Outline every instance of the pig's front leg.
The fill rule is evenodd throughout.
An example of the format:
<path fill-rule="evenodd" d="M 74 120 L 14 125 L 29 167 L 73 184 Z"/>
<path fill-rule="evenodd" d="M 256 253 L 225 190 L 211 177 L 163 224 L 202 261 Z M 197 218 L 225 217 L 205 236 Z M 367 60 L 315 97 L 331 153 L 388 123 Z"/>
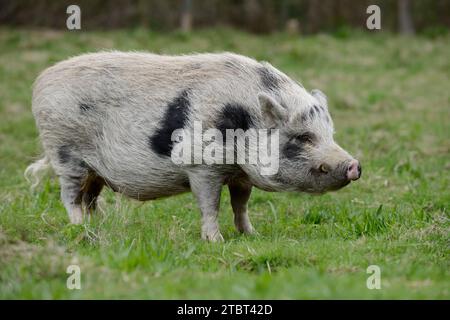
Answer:
<path fill-rule="evenodd" d="M 247 207 L 247 203 L 249 199 L 251 193 L 252 185 L 230 184 L 229 189 L 231 199 L 231 203 L 234 214 L 234 223 L 236 227 L 239 232 L 247 234 L 251 234 L 255 232 L 248 215 Z"/>
<path fill-rule="evenodd" d="M 223 179 L 212 174 L 204 173 L 189 174 L 190 187 L 196 198 L 202 215 L 202 226 L 201 231 L 202 239 L 208 240 L 213 242 L 224 241 L 223 237 L 220 232 L 218 221 L 218 215 L 220 202 L 220 198 L 223 181 Z"/>

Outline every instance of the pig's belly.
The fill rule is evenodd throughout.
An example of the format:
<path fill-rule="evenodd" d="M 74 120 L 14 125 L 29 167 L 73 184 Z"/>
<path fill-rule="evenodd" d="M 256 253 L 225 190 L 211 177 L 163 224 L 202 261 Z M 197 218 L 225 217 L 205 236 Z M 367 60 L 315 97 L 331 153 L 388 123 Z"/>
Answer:
<path fill-rule="evenodd" d="M 189 183 L 187 179 L 185 180 L 180 177 L 179 179 L 173 179 L 169 178 L 165 181 L 160 183 L 156 183 L 150 180 L 151 179 L 149 176 L 149 184 L 139 184 L 135 183 L 126 181 L 111 181 L 105 178 L 106 184 L 110 186 L 114 191 L 125 195 L 131 198 L 142 201 L 155 199 L 162 198 L 179 194 L 190 191 Z"/>
<path fill-rule="evenodd" d="M 187 175 L 181 171 L 169 166 L 166 168 L 156 168 L 149 165 L 145 168 L 132 167 L 133 165 L 127 165 L 121 164 L 121 165 L 112 166 L 108 168 L 96 169 L 97 174 L 104 179 L 106 185 L 110 187 L 113 191 L 123 194 L 131 198 L 143 201 L 161 198 L 170 196 L 190 191 L 189 181 Z"/>

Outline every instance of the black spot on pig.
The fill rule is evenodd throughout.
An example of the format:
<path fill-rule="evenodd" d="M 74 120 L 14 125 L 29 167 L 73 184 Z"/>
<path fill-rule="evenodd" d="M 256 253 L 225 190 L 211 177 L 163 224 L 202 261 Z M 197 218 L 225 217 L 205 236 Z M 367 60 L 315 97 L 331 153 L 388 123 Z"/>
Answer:
<path fill-rule="evenodd" d="M 312 133 L 308 132 L 304 132 L 304 133 L 297 135 L 293 135 L 290 139 L 284 146 L 282 150 L 283 155 L 287 158 L 294 159 L 292 158 L 297 158 L 301 157 L 301 156 L 304 151 L 305 145 L 310 144 L 310 145 L 314 144 L 316 138 Z"/>
<path fill-rule="evenodd" d="M 79 171 L 79 174 L 82 175 L 86 169 L 91 170 L 89 166 L 85 161 L 80 158 L 75 145 L 71 144 L 66 144 L 58 148 L 57 153 L 60 164 L 68 165 L 75 171 Z"/>
<path fill-rule="evenodd" d="M 268 69 L 267 67 L 262 66 L 257 69 L 257 70 L 260 77 L 262 83 L 265 88 L 272 91 L 275 91 L 279 89 L 279 84 L 280 80 L 278 76 Z"/>
<path fill-rule="evenodd" d="M 57 152 L 59 161 L 61 164 L 65 164 L 67 163 L 71 160 L 70 151 L 70 146 L 68 145 L 62 145 L 64 146 L 59 147 Z"/>
<path fill-rule="evenodd" d="M 149 145 L 152 150 L 161 155 L 166 156 L 170 156 L 172 150 L 173 144 L 171 137 L 174 130 L 184 128 L 188 118 L 190 107 L 189 92 L 188 90 L 184 90 L 171 102 L 167 105 L 167 109 L 158 129 L 153 135 L 149 137 Z"/>
<path fill-rule="evenodd" d="M 320 114 L 321 112 L 318 106 L 314 105 L 313 108 L 317 114 Z"/>
<path fill-rule="evenodd" d="M 86 103 L 81 103 L 80 102 L 79 107 L 82 112 L 90 111 L 89 110 L 93 109 L 93 105 Z"/>
<path fill-rule="evenodd" d="M 301 154 L 302 150 L 302 146 L 295 142 L 290 141 L 286 143 L 282 150 L 283 156 L 289 159 L 294 159 L 298 157 Z"/>
<path fill-rule="evenodd" d="M 182 183 L 182 187 L 184 187 L 186 189 L 190 189 L 190 182 L 188 178 L 187 178 L 183 180 Z"/>
<path fill-rule="evenodd" d="M 83 169 L 91 169 L 87 164 L 85 161 L 81 160 L 77 160 L 78 166 Z"/>
<path fill-rule="evenodd" d="M 301 119 L 301 120 L 303 123 L 307 121 L 307 114 L 305 111 L 303 114 L 302 112 Z"/>
<path fill-rule="evenodd" d="M 224 63 L 225 68 L 233 70 L 236 70 L 237 68 L 236 62 L 235 64 L 232 60 L 226 60 Z"/>
<path fill-rule="evenodd" d="M 245 108 L 245 107 L 239 104 L 235 103 L 229 103 L 224 106 L 221 112 L 216 123 L 216 128 L 221 131 L 223 136 L 226 137 L 226 129 L 235 129 L 233 130 L 241 129 L 245 131 L 253 126 L 253 119 Z"/>
<path fill-rule="evenodd" d="M 68 174 L 64 175 L 64 178 L 70 181 L 72 181 L 78 183 L 83 179 L 83 176 L 82 175 L 72 174 Z M 75 203 L 72 200 L 71 204 Z"/>

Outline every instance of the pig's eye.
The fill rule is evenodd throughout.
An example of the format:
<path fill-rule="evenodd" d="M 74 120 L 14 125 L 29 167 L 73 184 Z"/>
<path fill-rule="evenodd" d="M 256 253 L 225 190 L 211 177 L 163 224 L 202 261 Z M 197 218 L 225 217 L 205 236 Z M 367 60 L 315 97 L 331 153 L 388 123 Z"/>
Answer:
<path fill-rule="evenodd" d="M 329 168 L 327 165 L 323 164 L 319 166 L 319 171 L 326 174 L 327 173 L 328 173 L 330 169 Z"/>
<path fill-rule="evenodd" d="M 314 139 L 313 135 L 310 133 L 302 133 L 304 134 L 297 135 L 293 138 L 297 141 L 302 144 L 307 143 L 312 144 Z"/>

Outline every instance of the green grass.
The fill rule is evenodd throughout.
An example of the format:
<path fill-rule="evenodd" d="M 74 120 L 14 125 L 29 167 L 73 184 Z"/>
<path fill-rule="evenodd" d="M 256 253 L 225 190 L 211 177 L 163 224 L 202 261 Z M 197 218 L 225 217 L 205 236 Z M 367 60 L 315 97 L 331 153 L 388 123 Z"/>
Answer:
<path fill-rule="evenodd" d="M 105 32 L 64 32 L 15 30 L 2 28 L 0 35 L 0 298 L 333 298 L 420 298 L 450 299 L 449 255 L 450 235 L 449 211 L 450 129 L 450 37 L 446 35 L 432 39 L 423 37 L 406 38 L 385 34 L 353 33 L 344 38 L 323 35 L 300 37 L 279 34 L 256 36 L 225 29 L 206 30 L 187 35 L 177 33 L 159 34 L 141 30 Z M 319 88 L 327 93 L 336 128 L 336 141 L 362 161 L 364 170 L 362 179 L 338 192 L 318 197 L 304 194 L 254 192 L 249 205 L 251 218 L 260 235 L 243 237 L 234 230 L 228 194 L 224 191 L 220 217 L 221 229 L 226 241 L 218 245 L 200 241 L 200 215 L 192 195 L 188 194 L 141 204 L 104 190 L 99 214 L 83 226 L 70 226 L 59 198 L 59 187 L 55 180 L 48 180 L 33 194 L 23 179 L 24 168 L 42 152 L 30 108 L 32 82 L 43 69 L 60 60 L 85 52 L 111 48 L 123 50 L 144 50 L 170 54 L 228 50 L 266 60 L 303 83 L 308 89 Z M 82 290 L 66 289 L 66 267 L 75 263 L 81 267 Z M 366 289 L 367 267 L 373 264 L 381 267 L 381 290 Z"/>

